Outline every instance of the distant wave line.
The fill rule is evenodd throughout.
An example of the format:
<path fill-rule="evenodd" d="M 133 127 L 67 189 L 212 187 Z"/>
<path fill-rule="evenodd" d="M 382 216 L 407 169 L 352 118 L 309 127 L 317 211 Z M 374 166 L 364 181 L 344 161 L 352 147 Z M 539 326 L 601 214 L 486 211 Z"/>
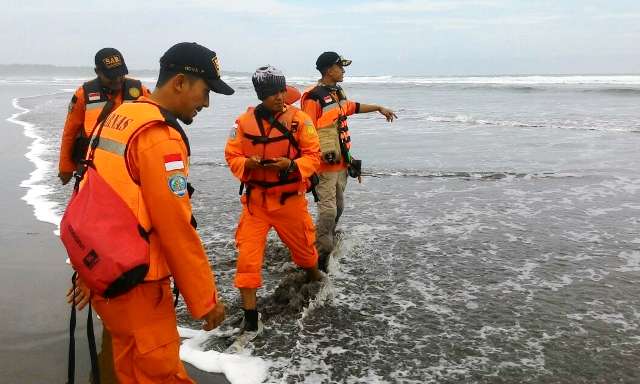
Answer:
<path fill-rule="evenodd" d="M 391 170 L 378 169 L 364 170 L 363 176 L 384 178 L 385 177 L 419 178 L 442 179 L 449 178 L 483 180 L 498 180 L 510 178 L 517 179 L 522 179 L 533 178 L 537 179 L 548 178 L 574 178 L 584 176 L 574 173 L 558 172 L 528 172 L 506 171 L 442 171 L 389 169 Z M 228 168 L 227 164 L 222 161 L 198 161 L 191 164 L 192 167 L 203 167 Z"/>
<path fill-rule="evenodd" d="M 580 125 L 580 122 L 575 122 L 575 125 L 566 125 L 550 122 L 523 122 L 515 120 L 496 120 L 476 118 L 472 116 L 463 114 L 449 115 L 439 115 L 418 113 L 413 115 L 409 112 L 408 114 L 402 113 L 405 112 L 401 109 L 397 111 L 402 114 L 402 120 L 424 121 L 429 122 L 490 126 L 526 128 L 545 128 L 556 129 L 579 130 L 590 131 L 611 132 L 634 133 L 640 133 L 640 129 L 630 128 L 631 129 L 596 126 L 590 126 Z M 639 126 L 640 122 L 634 124 Z M 367 119 L 367 116 L 360 119 Z"/>

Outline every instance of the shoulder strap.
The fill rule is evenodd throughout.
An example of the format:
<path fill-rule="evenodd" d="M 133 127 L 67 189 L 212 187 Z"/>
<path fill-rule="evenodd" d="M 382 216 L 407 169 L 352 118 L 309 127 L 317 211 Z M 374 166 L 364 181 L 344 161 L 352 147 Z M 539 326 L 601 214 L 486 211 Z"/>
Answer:
<path fill-rule="evenodd" d="M 158 105 L 148 101 L 142 100 L 136 100 L 135 103 L 145 103 L 150 104 L 158 108 L 166 123 L 173 128 L 179 133 L 185 144 L 187 148 L 187 155 L 190 157 L 191 153 L 189 140 L 185 132 L 177 120 L 177 119 L 172 113 Z"/>
<path fill-rule="evenodd" d="M 113 98 L 106 103 L 98 117 L 96 123 L 92 129 L 91 135 L 92 133 L 93 135 L 93 130 L 101 123 L 106 119 L 106 117 L 112 112 L 113 108 L 114 110 L 115 102 Z"/>
<path fill-rule="evenodd" d="M 69 344 L 68 357 L 68 377 L 67 384 L 75 384 L 75 338 L 76 318 L 75 295 L 77 276 L 77 272 L 74 272 L 72 279 L 72 291 L 74 295 L 72 304 L 71 304 Z M 92 307 L 90 302 L 89 304 L 87 323 L 87 337 L 89 345 L 91 364 L 91 370 L 92 382 L 96 384 L 100 384 L 100 377 L 95 338 L 93 327 Z"/>
<path fill-rule="evenodd" d="M 297 141 L 290 130 L 285 127 L 280 121 L 272 116 L 270 118 L 270 124 L 281 132 L 285 138 L 286 137 L 289 140 L 291 144 L 298 153 L 300 152 L 300 148 L 298 143 Z"/>
<path fill-rule="evenodd" d="M 283 124 L 270 113 L 259 106 L 255 108 L 254 113 L 257 122 L 261 132 L 263 136 L 266 136 L 262 123 L 262 118 L 266 118 L 268 120 L 272 127 L 274 127 L 281 132 L 284 137 L 289 140 L 291 144 L 298 153 L 300 152 L 299 144 L 295 138 L 290 130 L 286 128 Z"/>

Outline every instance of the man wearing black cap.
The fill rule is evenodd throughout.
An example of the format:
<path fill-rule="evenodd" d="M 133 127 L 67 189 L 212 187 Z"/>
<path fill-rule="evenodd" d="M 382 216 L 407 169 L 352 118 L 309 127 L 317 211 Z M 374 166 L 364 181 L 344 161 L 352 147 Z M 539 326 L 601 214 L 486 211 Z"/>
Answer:
<path fill-rule="evenodd" d="M 316 69 L 321 73 L 322 77 L 317 84 L 304 92 L 301 101 L 302 108 L 311 118 L 319 133 L 322 158 L 319 173 L 320 182 L 316 188 L 319 196 L 318 215 L 316 226 L 317 236 L 316 246 L 319 254 L 319 268 L 326 272 L 329 256 L 335 245 L 335 229 L 344 207 L 344 193 L 348 175 L 361 180 L 360 175 L 361 161 L 353 158 L 350 153 L 351 141 L 347 124 L 347 116 L 358 113 L 380 112 L 390 123 L 396 116 L 393 111 L 382 106 L 357 103 L 347 99 L 345 93 L 338 83 L 343 81 L 346 66 L 350 65 L 353 61 L 345 59 L 335 52 L 323 52 L 316 61 Z"/>
<path fill-rule="evenodd" d="M 72 177 L 74 171 L 78 169 L 79 162 L 83 159 L 88 147 L 89 137 L 93 128 L 121 103 L 135 100 L 142 95 L 149 95 L 149 90 L 142 85 L 140 81 L 124 77 L 129 72 L 121 52 L 113 48 L 103 48 L 96 53 L 94 70 L 97 77 L 78 88 L 72 97 L 62 135 L 59 159 L 59 177 L 63 185 L 67 184 Z M 101 382 L 106 384 L 114 382 L 113 376 L 110 335 L 105 329 L 102 338 L 102 349 L 99 355 Z M 82 309 L 87 301 L 83 301 L 77 308 Z"/>
<path fill-rule="evenodd" d="M 140 81 L 124 77 L 129 72 L 121 52 L 113 48 L 103 48 L 95 54 L 95 72 L 97 77 L 78 88 L 71 99 L 61 141 L 61 145 L 59 161 L 59 177 L 63 185 L 68 183 L 86 152 L 90 135 L 95 126 L 113 110 L 124 102 L 131 102 L 143 95 L 148 95 L 149 91 L 142 85 Z"/>
<path fill-rule="evenodd" d="M 320 161 L 318 137 L 309 117 L 297 108 L 286 104 L 285 99 L 287 92 L 283 73 L 270 65 L 258 69 L 251 78 L 258 98 L 262 101 L 257 107 L 249 109 L 238 117 L 225 147 L 225 157 L 231 171 L 240 181 L 246 193 L 241 197 L 243 208 L 236 233 L 236 243 L 238 254 L 235 285 L 241 292 L 244 312 L 243 333 L 232 346 L 241 346 L 261 333 L 262 327 L 256 305 L 256 291 L 262 284 L 262 265 L 268 232 L 274 228 L 281 239 L 290 250 L 293 261 L 307 272 L 308 279 L 314 281 L 319 280 L 321 275 L 317 268 L 317 252 L 314 246 L 315 230 L 307 208 L 305 193 L 310 187 L 309 179 L 315 173 Z"/>
<path fill-rule="evenodd" d="M 92 147 L 95 151 L 92 163 L 98 174 L 130 207 L 149 243 L 149 267 L 143 283 L 135 285 L 131 290 L 119 296 L 107 299 L 94 293 L 91 302 L 112 335 L 115 369 L 119 384 L 136 383 L 193 383 L 180 360 L 179 349 L 180 341 L 169 279 L 178 287 L 193 318 L 204 320 L 203 328 L 208 331 L 218 326 L 224 318 L 224 305 L 218 296 L 211 267 L 196 228 L 196 221 L 192 215 L 190 196 L 194 189 L 188 184 L 190 147 L 188 139 L 178 120 L 189 125 L 199 111 L 210 105 L 209 92 L 231 95 L 234 91 L 220 77 L 220 66 L 215 52 L 195 43 L 179 43 L 170 48 L 160 59 L 160 70 L 156 88 L 149 97 L 142 97 L 134 103 L 126 103 L 114 110 L 96 132 Z"/>

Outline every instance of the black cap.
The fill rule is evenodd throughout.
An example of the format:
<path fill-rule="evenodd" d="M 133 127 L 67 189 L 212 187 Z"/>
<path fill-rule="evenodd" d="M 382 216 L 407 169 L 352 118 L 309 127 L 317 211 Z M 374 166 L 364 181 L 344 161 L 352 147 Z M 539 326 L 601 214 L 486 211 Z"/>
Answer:
<path fill-rule="evenodd" d="M 220 66 L 216 53 L 203 46 L 196 43 L 183 42 L 176 44 L 166 51 L 160 60 L 160 68 L 174 72 L 188 74 L 202 78 L 213 92 L 226 95 L 230 95 L 234 93 L 233 89 L 220 79 Z"/>
<path fill-rule="evenodd" d="M 95 67 L 100 71 L 108 78 L 113 79 L 128 74 L 128 70 L 122 55 L 116 48 L 103 48 L 98 51 L 95 56 Z"/>
<path fill-rule="evenodd" d="M 325 52 L 321 54 L 318 58 L 316 62 L 316 70 L 322 71 L 330 67 L 335 64 L 339 64 L 344 67 L 350 65 L 353 61 L 345 59 L 335 52 Z"/>

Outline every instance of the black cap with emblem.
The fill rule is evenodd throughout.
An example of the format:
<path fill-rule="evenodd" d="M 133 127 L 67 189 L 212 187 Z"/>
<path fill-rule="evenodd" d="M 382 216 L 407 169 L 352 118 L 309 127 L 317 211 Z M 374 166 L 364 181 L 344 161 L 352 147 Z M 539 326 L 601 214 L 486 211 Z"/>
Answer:
<path fill-rule="evenodd" d="M 344 67 L 349 66 L 352 62 L 351 60 L 345 59 L 335 52 L 330 51 L 328 52 L 323 52 L 318 58 L 316 62 L 316 69 L 320 71 L 327 69 L 335 64 L 338 64 Z"/>
<path fill-rule="evenodd" d="M 110 79 L 115 79 L 121 76 L 128 74 L 128 70 L 123 57 L 121 53 L 116 48 L 103 48 L 96 53 L 95 58 L 95 65 L 97 70 L 101 71 L 104 75 Z"/>
<path fill-rule="evenodd" d="M 228 95 L 234 94 L 234 90 L 220 78 L 220 67 L 218 59 L 215 52 L 207 48 L 196 43 L 183 42 L 174 45 L 161 57 L 160 62 L 161 69 L 173 72 L 187 74 L 202 78 L 213 92 Z"/>

